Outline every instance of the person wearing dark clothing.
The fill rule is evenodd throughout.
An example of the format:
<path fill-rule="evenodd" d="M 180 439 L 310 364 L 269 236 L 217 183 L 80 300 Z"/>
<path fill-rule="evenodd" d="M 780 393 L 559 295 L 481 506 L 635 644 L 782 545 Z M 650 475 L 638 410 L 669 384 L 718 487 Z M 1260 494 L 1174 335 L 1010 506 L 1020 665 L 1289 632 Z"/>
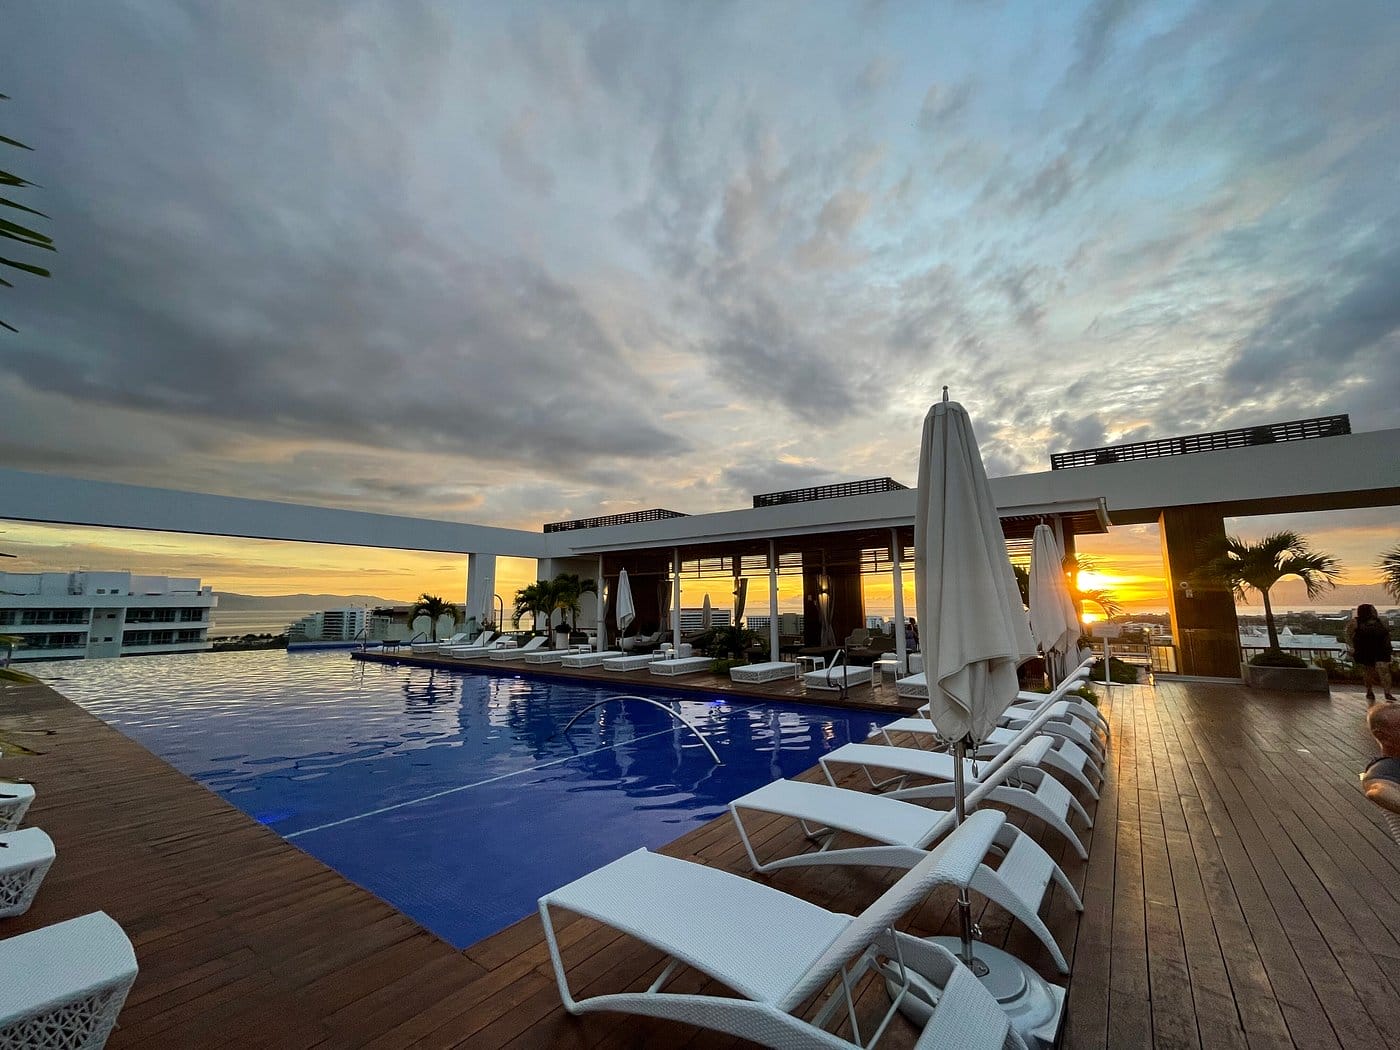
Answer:
<path fill-rule="evenodd" d="M 1378 683 L 1382 686 L 1385 700 L 1396 700 L 1391 691 L 1391 678 L 1390 667 L 1393 651 L 1388 626 L 1380 617 L 1373 605 L 1363 603 L 1357 610 L 1355 631 L 1353 636 L 1354 660 L 1357 666 L 1361 668 L 1366 687 L 1366 699 L 1375 700 L 1374 687 Z"/>

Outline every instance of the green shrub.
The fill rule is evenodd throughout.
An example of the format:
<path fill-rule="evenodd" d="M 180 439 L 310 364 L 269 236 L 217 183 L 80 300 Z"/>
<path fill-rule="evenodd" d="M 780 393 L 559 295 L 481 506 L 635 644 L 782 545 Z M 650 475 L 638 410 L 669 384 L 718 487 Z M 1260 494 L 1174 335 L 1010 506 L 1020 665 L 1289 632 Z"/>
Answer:
<path fill-rule="evenodd" d="M 1116 658 L 1111 659 L 1110 678 L 1112 682 L 1123 684 L 1137 684 L 1139 670 L 1135 665 L 1129 664 Z M 1092 666 L 1090 670 L 1090 678 L 1100 682 L 1104 681 L 1104 663 L 1100 657 Z"/>
<path fill-rule="evenodd" d="M 1098 706 L 1100 698 L 1088 683 L 1081 683 L 1078 687 L 1064 694 L 1066 698 L 1071 697 L 1080 697 Z M 1050 687 L 1042 685 L 1031 688 L 1025 691 L 1046 694 L 1052 691 Z"/>
<path fill-rule="evenodd" d="M 1329 681 L 1343 683 L 1358 683 L 1362 681 L 1362 676 L 1358 668 L 1349 662 L 1340 660 L 1330 657 L 1321 657 L 1316 660 L 1316 666 L 1324 670 L 1327 674 Z"/>
<path fill-rule="evenodd" d="M 1304 660 L 1280 649 L 1266 649 L 1250 658 L 1249 662 L 1250 666 L 1291 668 L 1304 668 L 1308 666 Z"/>
<path fill-rule="evenodd" d="M 735 667 L 748 665 L 746 660 L 730 659 L 717 659 L 712 662 L 711 669 L 715 674 L 727 676 L 730 670 Z"/>

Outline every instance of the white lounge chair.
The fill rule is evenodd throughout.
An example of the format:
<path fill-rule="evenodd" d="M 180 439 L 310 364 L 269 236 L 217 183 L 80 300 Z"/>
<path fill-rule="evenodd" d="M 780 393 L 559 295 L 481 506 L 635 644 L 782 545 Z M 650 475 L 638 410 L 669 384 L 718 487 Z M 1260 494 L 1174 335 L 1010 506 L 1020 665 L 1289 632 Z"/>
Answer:
<path fill-rule="evenodd" d="M 1044 736 L 1055 743 L 1042 762 L 1046 767 L 1061 771 L 1086 790 L 1096 801 L 1099 797 L 1098 785 L 1103 779 L 1101 764 L 1090 757 L 1090 752 L 1066 737 L 1072 731 L 1065 723 L 1054 720 L 1055 709 L 1053 705 L 1035 718 L 1019 724 L 1014 728 L 1000 728 L 993 730 L 971 757 L 979 759 L 995 759 L 1009 749 L 1021 746 L 1032 735 Z M 924 744 L 940 740 L 935 728 L 926 715 L 917 715 L 896 720 L 877 729 L 876 735 L 886 744 L 898 745 L 893 734 L 907 734 Z"/>
<path fill-rule="evenodd" d="M 797 664 L 790 662 L 770 661 L 731 668 L 730 673 L 731 680 L 738 683 L 759 684 L 784 679 L 791 679 L 796 677 Z"/>
<path fill-rule="evenodd" d="M 830 784 L 837 785 L 832 766 L 853 765 L 863 769 L 871 786 L 888 794 L 901 800 L 926 799 L 953 800 L 956 757 L 945 752 L 926 751 L 919 748 L 861 743 L 844 744 L 819 759 Z M 1022 765 L 1015 772 L 1014 782 L 997 784 L 986 798 L 1038 818 L 1066 838 L 1082 859 L 1087 859 L 1087 851 L 1069 823 L 1071 813 L 1079 816 L 1087 828 L 1094 824 L 1074 795 L 1042 766 L 1030 767 Z M 965 759 L 963 766 L 964 781 L 969 791 L 992 775 L 1016 753 L 1009 749 L 986 763 Z M 872 768 L 892 770 L 896 775 L 879 781 L 871 773 Z M 1023 730 L 1015 746 L 1027 743 L 1035 734 L 1034 729 Z M 906 786 L 912 776 L 933 782 L 914 786 Z"/>
<path fill-rule="evenodd" d="M 542 636 L 531 637 L 523 646 L 495 648 L 488 655 L 492 661 L 502 661 L 522 659 L 528 654 L 532 653 L 542 648 L 548 640 Z"/>
<path fill-rule="evenodd" d="M 714 661 L 711 657 L 689 656 L 663 660 L 655 660 L 646 665 L 650 674 L 660 676 L 678 676 L 702 672 L 712 668 Z"/>
<path fill-rule="evenodd" d="M 894 930 L 893 924 L 939 885 L 968 886 L 1005 819 L 1001 814 L 985 810 L 973 815 L 857 917 L 835 913 L 757 882 L 699 864 L 638 850 L 540 899 L 539 909 L 563 1005 L 573 1014 L 606 1010 L 672 1019 L 779 1048 L 853 1048 L 864 1044 L 849 990 L 872 968 L 893 979 L 893 1002 L 870 1040 L 879 1039 L 904 997 L 914 993 L 907 965 L 942 987 L 936 1009 L 916 1044 L 919 1049 L 996 1050 L 1025 1047 L 990 994 L 943 948 Z M 575 1000 L 554 931 L 553 911 L 561 909 L 591 918 L 662 951 L 671 960 L 645 990 L 605 993 Z M 685 965 L 717 981 L 733 994 L 699 994 L 665 991 L 666 984 Z M 839 975 L 840 983 L 809 1021 L 795 1012 Z M 825 1030 L 841 1008 L 853 1026 L 850 1041 Z"/>
<path fill-rule="evenodd" d="M 852 686 L 871 683 L 873 678 L 873 668 L 864 666 L 843 665 L 803 673 L 801 679 L 805 690 L 817 691 L 840 692 L 843 686 L 848 689 Z"/>
<path fill-rule="evenodd" d="M 103 912 L 96 912 L 0 941 L 0 1047 L 63 1050 L 99 1050 L 106 1043 L 139 969 L 131 943 L 117 923 Z"/>
<path fill-rule="evenodd" d="M 411 643 L 410 648 L 413 653 L 421 655 L 428 655 L 437 653 L 444 647 L 469 644 L 469 634 L 465 632 L 460 632 L 445 640 L 431 642 Z"/>
<path fill-rule="evenodd" d="M 35 790 L 31 784 L 4 781 L 0 781 L 0 831 L 9 831 L 18 827 L 35 797 Z"/>
<path fill-rule="evenodd" d="M 896 799 L 827 785 L 779 779 L 732 802 L 729 809 L 754 870 L 767 873 L 782 868 L 821 865 L 844 865 L 910 868 L 926 858 L 929 848 L 955 828 L 955 815 Z M 1082 911 L 1082 901 L 1060 867 L 1035 841 L 1008 822 L 993 843 L 1001 862 L 994 868 L 983 861 L 970 887 L 1004 908 L 1041 939 L 1062 974 L 1070 968 L 1055 939 L 1038 915 L 1052 880 L 1064 891 L 1075 910 Z M 760 862 L 742 817 L 744 810 L 781 815 L 800 822 L 808 839 L 820 844 L 817 849 Z M 978 785 L 966 798 L 971 811 L 1022 763 L 1038 764 L 1052 745 L 1048 738 L 1039 738 L 1023 746 L 1020 754 L 1001 767 L 999 775 Z M 880 844 L 831 848 L 842 831 Z"/>
<path fill-rule="evenodd" d="M 44 877 L 55 859 L 54 843 L 42 830 L 33 827 L 0 834 L 0 918 L 22 915 L 30 906 Z"/>
<path fill-rule="evenodd" d="M 610 657 L 604 660 L 601 665 L 606 670 L 617 672 L 628 672 L 645 668 L 655 660 L 654 654 L 628 654 L 630 655 Z"/>
<path fill-rule="evenodd" d="M 567 656 L 574 655 L 569 650 L 551 649 L 540 648 L 525 655 L 524 659 L 527 664 L 547 665 L 560 663 Z"/>
<path fill-rule="evenodd" d="M 582 652 L 565 654 L 560 661 L 562 666 L 572 668 L 588 668 L 601 666 L 605 660 L 624 656 L 621 651 L 608 650 L 601 652 Z"/>
<path fill-rule="evenodd" d="M 490 631 L 482 633 L 475 642 L 468 645 L 439 646 L 438 655 L 456 659 L 463 659 L 476 658 L 487 654 L 500 645 L 500 636 Z"/>

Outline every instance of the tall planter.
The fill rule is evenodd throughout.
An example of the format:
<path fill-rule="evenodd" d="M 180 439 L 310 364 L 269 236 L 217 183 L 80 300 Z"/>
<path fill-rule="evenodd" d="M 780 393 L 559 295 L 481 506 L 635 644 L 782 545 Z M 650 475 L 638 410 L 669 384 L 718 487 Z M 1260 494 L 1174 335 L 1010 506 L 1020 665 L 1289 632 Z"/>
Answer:
<path fill-rule="evenodd" d="M 1241 674 L 1247 686 L 1258 689 L 1276 691 L 1330 694 L 1327 674 L 1324 669 L 1313 667 L 1280 667 L 1241 663 Z"/>

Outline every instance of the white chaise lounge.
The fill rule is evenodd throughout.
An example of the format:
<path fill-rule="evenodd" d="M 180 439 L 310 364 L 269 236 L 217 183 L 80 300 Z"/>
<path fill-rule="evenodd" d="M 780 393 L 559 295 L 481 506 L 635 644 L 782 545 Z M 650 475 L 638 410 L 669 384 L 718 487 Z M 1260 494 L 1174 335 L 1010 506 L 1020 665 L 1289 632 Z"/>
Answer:
<path fill-rule="evenodd" d="M 531 638 L 522 646 L 500 648 L 491 650 L 488 655 L 492 661 L 502 661 L 522 659 L 527 655 L 540 649 L 546 644 L 547 640 L 544 636 L 537 636 Z"/>
<path fill-rule="evenodd" d="M 469 644 L 469 634 L 465 632 L 460 632 L 447 639 L 434 642 L 411 643 L 410 648 L 413 653 L 420 655 L 429 655 L 438 653 L 445 647 Z"/>
<path fill-rule="evenodd" d="M 35 797 L 35 790 L 31 784 L 0 781 L 0 831 L 9 831 L 18 827 Z"/>
<path fill-rule="evenodd" d="M 465 659 L 479 657 L 488 653 L 499 645 L 499 635 L 488 631 L 479 636 L 475 642 L 469 645 L 439 646 L 438 655 L 456 659 Z"/>
<path fill-rule="evenodd" d="M 614 650 L 599 652 L 587 652 L 571 653 L 564 655 L 560 661 L 562 666 L 573 668 L 582 668 L 599 667 L 608 659 L 623 657 L 624 653 Z"/>
<path fill-rule="evenodd" d="M 839 865 L 910 868 L 924 859 L 930 847 L 955 828 L 954 814 L 883 796 L 826 785 L 779 779 L 732 802 L 729 809 L 754 870 L 765 873 L 788 867 Z M 970 887 L 998 904 L 1029 928 L 1047 948 L 1060 972 L 1069 973 L 1069 966 L 1055 939 L 1038 914 L 1052 881 L 1061 888 L 1074 908 L 1082 912 L 1081 900 L 1061 868 L 1035 841 L 1008 822 L 993 843 L 1001 861 L 994 869 L 984 859 Z M 800 822 L 807 839 L 819 843 L 816 849 L 760 862 L 742 816 L 746 810 L 779 815 Z M 997 775 L 977 786 L 967 797 L 967 808 L 973 810 L 1022 764 L 1038 765 L 1052 744 L 1043 736 L 1023 746 L 1020 754 L 1002 766 Z M 842 833 L 878 843 L 831 848 Z"/>
<path fill-rule="evenodd" d="M 822 669 L 802 674 L 801 678 L 805 690 L 835 692 L 841 691 L 843 680 L 845 688 L 863 684 L 871 684 L 873 677 L 872 667 L 845 665 L 837 667 Z"/>
<path fill-rule="evenodd" d="M 131 943 L 114 919 L 101 912 L 96 912 L 0 941 L 0 1047 L 57 1050 L 98 1050 L 105 1045 L 139 969 Z"/>
<path fill-rule="evenodd" d="M 1021 1050 L 1024 1045 L 991 995 L 950 953 L 938 946 L 894 930 L 894 923 L 941 885 L 968 886 L 1006 819 L 998 812 L 977 812 L 857 917 L 835 913 L 750 879 L 640 849 L 541 898 L 539 908 L 562 1002 L 570 1013 L 613 1011 L 673 1019 L 772 1046 L 805 1050 L 859 1047 L 881 1036 L 905 995 L 915 995 L 906 966 L 917 970 L 942 988 L 938 1004 L 916 1045 L 919 1050 Z M 591 918 L 657 949 L 671 960 L 648 987 L 574 998 L 555 932 L 554 915 L 559 909 Z M 849 1040 L 826 1029 L 847 1019 L 848 999 L 841 994 L 874 968 L 891 978 L 893 1002 L 871 1036 L 856 1029 Z M 666 990 L 677 971 L 688 967 L 718 982 L 730 993 L 704 994 Z M 839 976 L 841 980 L 809 1021 L 796 1012 Z"/>
<path fill-rule="evenodd" d="M 55 857 L 54 843 L 41 829 L 31 827 L 0 834 L 0 918 L 20 915 L 28 909 Z"/>
<path fill-rule="evenodd" d="M 759 663 L 735 667 L 730 670 L 730 676 L 733 681 L 739 683 L 757 684 L 784 679 L 791 679 L 796 677 L 797 664 L 778 660 Z"/>
<path fill-rule="evenodd" d="M 918 748 L 851 742 L 819 758 L 824 772 L 833 787 L 837 782 L 832 768 L 848 765 L 863 769 L 871 786 L 881 791 L 894 786 L 887 795 L 904 800 L 927 799 L 953 800 L 955 757 L 949 753 L 928 751 Z M 1069 823 L 1072 814 L 1079 816 L 1087 828 L 1094 824 L 1074 795 L 1042 766 L 1030 767 L 1023 765 L 1017 770 L 1016 785 L 1001 783 L 990 792 L 987 799 L 1020 810 L 1040 819 L 1067 839 L 1082 859 L 1087 859 L 1087 851 Z M 1001 765 L 1010 760 L 1020 746 L 1038 735 L 1038 727 L 1032 726 L 1021 731 L 1011 747 L 984 764 L 964 759 L 963 775 L 969 790 L 996 774 Z M 871 774 L 872 769 L 888 769 L 896 775 L 879 781 Z M 908 787 L 910 777 L 932 782 Z"/>
<path fill-rule="evenodd" d="M 630 654 L 621 656 L 610 657 L 602 662 L 603 669 L 616 672 L 629 672 L 645 668 L 657 658 L 652 654 Z"/>
<path fill-rule="evenodd" d="M 650 674 L 661 676 L 678 676 L 696 673 L 710 669 L 714 662 L 712 658 L 700 656 L 686 656 L 677 658 L 653 661 L 646 666 Z"/>

